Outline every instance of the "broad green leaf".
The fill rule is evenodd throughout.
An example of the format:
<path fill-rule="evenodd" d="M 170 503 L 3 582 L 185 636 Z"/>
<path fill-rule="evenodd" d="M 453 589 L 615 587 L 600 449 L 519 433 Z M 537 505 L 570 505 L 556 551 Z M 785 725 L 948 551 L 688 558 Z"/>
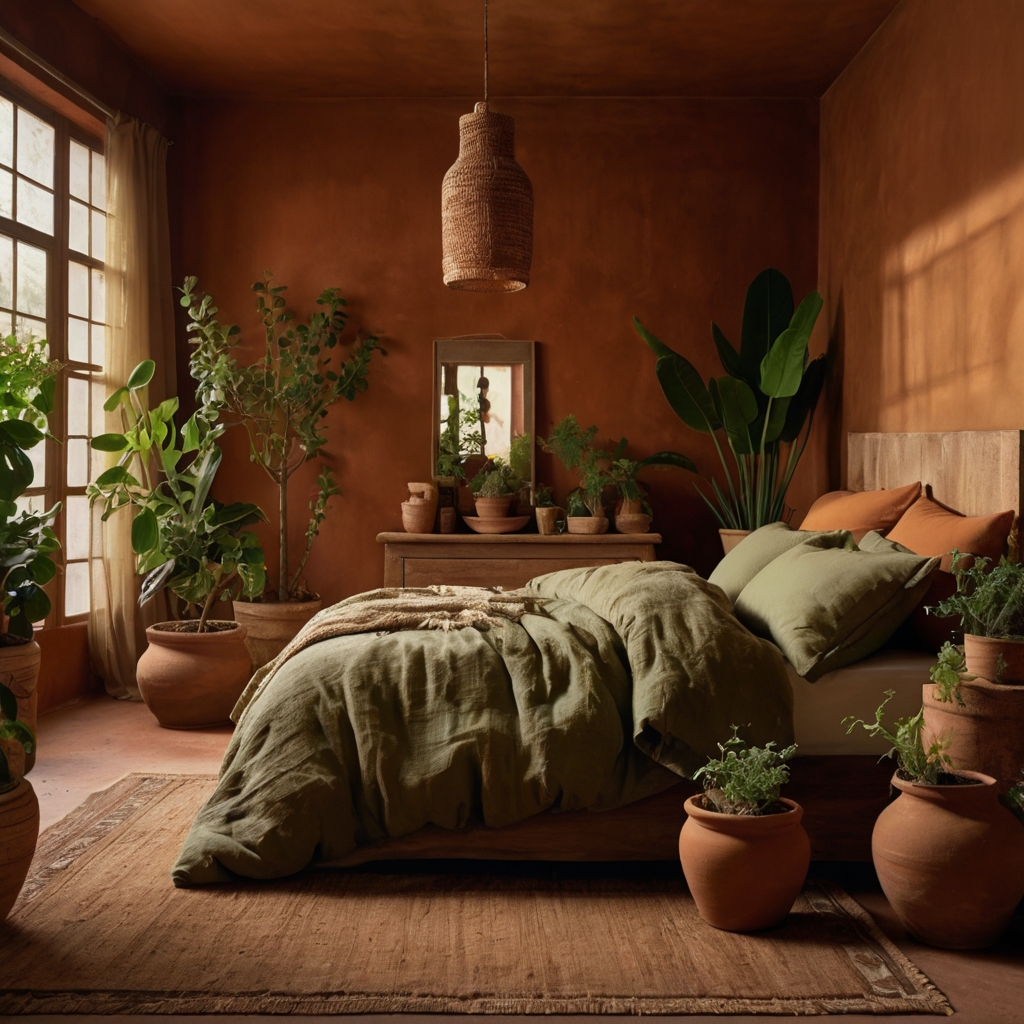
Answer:
<path fill-rule="evenodd" d="M 748 288 L 743 315 L 741 345 L 739 360 L 739 373 L 752 387 L 758 387 L 761 380 L 761 364 L 775 341 L 790 324 L 794 309 L 792 290 L 789 281 L 780 271 L 770 268 L 757 276 Z"/>
<path fill-rule="evenodd" d="M 658 359 L 656 365 L 656 374 L 666 397 L 676 414 L 691 428 L 711 434 L 720 424 L 709 392 L 700 375 L 688 360 L 677 354 L 671 353 Z"/>
<path fill-rule="evenodd" d="M 171 558 L 150 572 L 143 581 L 138 602 L 140 607 L 146 604 L 159 592 L 172 576 L 176 564 L 175 559 Z"/>
<path fill-rule="evenodd" d="M 150 412 L 150 417 L 153 422 L 161 422 L 165 423 L 171 421 L 177 410 L 180 402 L 176 396 L 163 401 L 154 409 Z"/>
<path fill-rule="evenodd" d="M 659 358 L 662 358 L 674 354 L 674 352 L 658 338 L 652 333 L 645 328 L 635 315 L 633 318 L 633 324 L 638 334 Z"/>
<path fill-rule="evenodd" d="M 133 370 L 129 377 L 126 385 L 129 391 L 133 391 L 137 390 L 149 384 L 153 377 L 155 372 L 155 362 L 151 359 L 146 359 L 139 363 Z"/>
<path fill-rule="evenodd" d="M 222 458 L 222 452 L 218 447 L 214 446 L 205 454 L 199 467 L 197 468 L 192 510 L 193 516 L 197 516 L 202 510 L 205 503 Z"/>
<path fill-rule="evenodd" d="M 811 291 L 802 301 L 793 316 L 789 327 L 803 333 L 809 339 L 823 304 L 823 300 L 817 291 Z"/>
<path fill-rule="evenodd" d="M 124 396 L 128 394 L 128 388 L 122 387 L 114 391 L 105 402 L 103 407 L 106 412 L 113 412 L 118 406 Z"/>
<path fill-rule="evenodd" d="M 150 508 L 143 508 L 136 515 L 132 523 L 131 536 L 133 550 L 138 554 L 144 554 L 157 546 L 159 541 L 159 524 L 156 516 Z"/>
<path fill-rule="evenodd" d="M 44 434 L 33 424 L 25 420 L 13 419 L 0 422 L 0 434 L 12 443 L 23 449 L 30 449 L 43 440 Z"/>
<path fill-rule="evenodd" d="M 808 340 L 808 335 L 795 328 L 787 328 L 778 338 L 762 362 L 760 387 L 762 392 L 773 398 L 793 397 L 798 390 L 803 376 Z"/>
<path fill-rule="evenodd" d="M 128 471 L 124 466 L 117 465 L 104 471 L 95 481 L 97 487 L 107 487 L 116 484 L 124 484 L 138 486 L 138 482 Z"/>
<path fill-rule="evenodd" d="M 128 442 L 123 434 L 115 433 L 106 433 L 93 438 L 91 442 L 91 447 L 95 450 L 109 452 L 115 452 L 122 451 L 128 447 Z"/>
<path fill-rule="evenodd" d="M 712 335 L 723 367 L 728 375 L 736 377 L 740 375 L 740 359 L 739 355 L 716 323 L 712 322 Z"/>
<path fill-rule="evenodd" d="M 697 473 L 697 467 L 691 459 L 675 451 L 662 451 L 642 459 L 637 463 L 638 467 L 655 466 L 661 466 L 678 468 Z"/>
<path fill-rule="evenodd" d="M 816 406 L 826 378 L 827 362 L 825 355 L 821 355 L 811 361 L 805 369 L 799 390 L 790 402 L 787 412 L 786 420 L 779 437 L 783 442 L 792 442 L 798 437 L 808 416 Z"/>
<path fill-rule="evenodd" d="M 198 450 L 200 442 L 198 428 L 195 415 L 193 415 L 187 421 L 182 431 L 183 454 Z"/>
<path fill-rule="evenodd" d="M 741 454 L 750 454 L 755 448 L 758 439 L 750 437 L 749 425 L 758 417 L 758 405 L 753 392 L 743 379 L 730 376 L 724 376 L 710 380 L 710 391 L 734 453 Z"/>
<path fill-rule="evenodd" d="M 40 586 L 44 586 L 53 579 L 56 573 L 56 568 L 52 559 L 43 554 L 38 554 L 29 564 L 29 569 L 35 582 Z"/>
<path fill-rule="evenodd" d="M 44 619 L 51 609 L 51 601 L 47 594 L 37 586 L 33 585 L 29 589 L 22 606 L 24 615 L 30 624 Z"/>
<path fill-rule="evenodd" d="M 763 432 L 766 444 L 770 444 L 778 440 L 784 427 L 789 407 L 792 401 L 791 397 L 771 400 L 767 429 Z M 757 439 L 759 444 L 761 435 L 757 433 Z M 762 420 L 760 425 L 764 426 Z"/>
<path fill-rule="evenodd" d="M 33 406 L 45 415 L 48 415 L 53 412 L 56 384 L 56 377 L 51 377 L 46 379 L 40 384 L 39 391 L 31 402 Z"/>

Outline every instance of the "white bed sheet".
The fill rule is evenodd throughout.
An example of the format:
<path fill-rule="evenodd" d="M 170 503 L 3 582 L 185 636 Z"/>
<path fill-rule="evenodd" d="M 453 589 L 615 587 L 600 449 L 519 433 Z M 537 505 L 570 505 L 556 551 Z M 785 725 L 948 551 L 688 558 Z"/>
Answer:
<path fill-rule="evenodd" d="M 883 754 L 890 748 L 884 740 L 873 740 L 860 726 L 849 736 L 841 721 L 851 714 L 871 722 L 888 688 L 896 692 L 887 707 L 883 721 L 890 726 L 894 719 L 915 715 L 921 706 L 923 684 L 929 682 L 929 669 L 935 662 L 935 657 L 921 652 L 885 650 L 850 666 L 827 673 L 811 684 L 786 663 L 793 691 L 795 739 L 799 746 L 798 755 L 858 754 Z"/>

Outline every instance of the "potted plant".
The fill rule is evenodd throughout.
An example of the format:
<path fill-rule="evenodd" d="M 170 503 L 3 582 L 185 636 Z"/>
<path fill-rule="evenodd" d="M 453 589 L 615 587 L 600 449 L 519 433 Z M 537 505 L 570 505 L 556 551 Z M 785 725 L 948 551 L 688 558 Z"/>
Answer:
<path fill-rule="evenodd" d="M 615 525 L 618 532 L 626 534 L 648 532 L 653 514 L 638 480 L 638 474 L 649 466 L 674 467 L 696 472 L 696 467 L 692 460 L 678 452 L 668 451 L 659 452 L 638 461 L 627 458 L 625 452 L 628 445 L 627 439 L 623 437 L 612 454 L 609 474 L 622 501 L 615 515 Z"/>
<path fill-rule="evenodd" d="M 33 339 L 21 341 L 13 335 L 0 339 L 0 591 L 5 596 L 0 611 L 0 679 L 6 679 L 17 697 L 21 719 L 35 730 L 40 648 L 33 638 L 33 623 L 44 619 L 52 606 L 44 587 L 56 574 L 54 558 L 61 547 L 51 525 L 62 508 L 59 502 L 47 511 L 33 511 L 24 497 L 34 480 L 34 469 L 29 452 L 48 438 L 47 417 L 53 411 L 56 379 L 62 365 L 48 358 L 45 341 Z M 31 770 L 35 760 L 34 746 L 28 753 L 25 771 Z"/>
<path fill-rule="evenodd" d="M 515 472 L 510 463 L 496 457 L 469 482 L 470 490 L 474 494 L 476 511 L 478 516 L 485 519 L 505 518 L 522 485 L 522 481 Z"/>
<path fill-rule="evenodd" d="M 235 617 L 249 628 L 250 646 L 256 668 L 273 658 L 320 607 L 320 597 L 309 592 L 302 574 L 328 508 L 329 498 L 340 493 L 328 468 L 319 473 L 317 496 L 311 501 L 305 548 L 297 566 L 292 566 L 289 550 L 289 479 L 306 462 L 319 457 L 327 442 L 324 419 L 329 408 L 343 398 L 350 401 L 365 390 L 372 353 L 383 350 L 376 337 L 357 338 L 348 360 L 333 362 L 347 322 L 346 304 L 337 287 L 324 290 L 316 301 L 322 309 L 297 325 L 284 300 L 285 286 L 274 284 L 273 275 L 268 273 L 252 286 L 267 342 L 263 355 L 254 363 L 241 366 L 235 356 L 239 327 L 219 324 L 211 297 L 196 293 L 196 277 L 186 277 L 180 302 L 188 311 L 193 352 L 189 369 L 197 384 L 197 398 L 234 418 L 225 425 L 242 424 L 248 434 L 251 460 L 263 468 L 278 490 L 278 565 L 276 585 L 257 600 L 236 602 Z"/>
<path fill-rule="evenodd" d="M 989 569 L 989 560 L 981 557 L 971 559 L 956 550 L 951 567 L 956 578 L 956 592 L 931 610 L 942 616 L 959 615 L 964 631 L 963 650 L 946 642 L 931 675 L 934 685 L 924 684 L 924 725 L 927 736 L 948 735 L 950 755 L 958 766 L 995 776 L 999 791 L 1004 794 L 1017 779 L 1024 764 L 1024 565 L 1003 559 Z"/>
<path fill-rule="evenodd" d="M 554 454 L 568 470 L 578 475 L 579 485 L 569 494 L 566 517 L 568 532 L 576 534 L 604 534 L 609 527 L 603 500 L 604 489 L 613 482 L 607 471 L 611 456 L 606 452 L 593 448 L 592 443 L 598 431 L 596 426 L 581 428 L 574 414 L 567 414 L 552 430 L 547 439 L 538 438 L 538 442 L 544 451 Z"/>
<path fill-rule="evenodd" d="M 34 750 L 35 740 L 33 731 L 18 718 L 18 702 L 13 691 L 0 681 L 0 923 L 6 918 L 15 902 L 27 875 L 35 851 L 40 821 L 38 800 L 30 783 L 23 777 L 25 757 Z"/>
<path fill-rule="evenodd" d="M 554 504 L 553 492 L 550 487 L 543 485 L 537 487 L 534 495 L 535 503 L 535 515 L 539 535 L 554 535 L 557 531 L 557 526 L 560 512 L 564 517 L 565 511 Z"/>
<path fill-rule="evenodd" d="M 714 322 L 712 336 L 725 374 L 705 382 L 691 363 L 662 342 L 633 317 L 634 328 L 657 356 L 656 375 L 669 404 L 687 426 L 712 436 L 726 482 L 725 490 L 714 477 L 710 481 L 712 496 L 697 488 L 720 524 L 723 541 L 727 551 L 752 530 L 788 517 L 785 497 L 810 434 L 814 411 L 824 382 L 826 366 L 824 355 L 808 362 L 808 342 L 823 301 L 815 290 L 806 296 L 795 311 L 791 284 L 782 272 L 771 268 L 758 275 L 748 288 L 743 315 L 741 345 L 738 353 Z M 718 435 L 721 430 L 731 454 L 731 466 Z"/>
<path fill-rule="evenodd" d="M 92 440 L 93 449 L 119 453 L 117 464 L 104 471 L 87 489 L 91 502 L 101 502 L 104 519 L 124 508 L 134 510 L 131 537 L 139 574 L 145 574 L 139 604 L 148 602 L 165 586 L 184 605 L 184 618 L 155 624 L 147 629 L 149 645 L 138 662 L 137 677 L 141 695 L 162 726 L 173 728 L 199 727 L 226 721 L 252 670 L 245 642 L 246 629 L 236 621 L 214 618 L 216 606 L 234 596 L 260 594 L 265 582 L 263 552 L 257 536 L 244 528 L 265 518 L 255 505 L 238 502 L 224 505 L 209 496 L 223 454 L 214 442 L 224 430 L 216 421 L 216 408 L 203 403 L 178 435 L 173 419 L 179 405 L 175 397 L 148 411 L 142 398 L 155 369 L 151 359 L 135 367 L 126 385 L 113 393 L 104 407 L 109 411 L 120 410 L 124 432 L 103 434 Z"/>
<path fill-rule="evenodd" d="M 749 747 L 738 735 L 738 726 L 733 726 L 733 736 L 719 747 L 722 757 L 710 760 L 692 776 L 703 783 L 704 793 L 689 797 L 684 806 L 688 815 L 679 837 L 680 859 L 687 884 L 702 918 L 714 927 L 731 931 L 754 931 L 778 925 L 787 916 L 805 881 L 810 861 L 810 843 L 801 823 L 802 808 L 791 800 L 780 797 L 780 789 L 789 779 L 788 760 L 796 753 L 795 744 L 778 751 L 772 741 L 761 747 Z"/>
<path fill-rule="evenodd" d="M 889 689 L 871 724 L 849 716 L 848 733 L 860 724 L 871 736 L 884 738 L 891 746 L 888 756 L 896 756 L 898 766 L 891 783 L 901 795 L 884 809 L 877 820 L 872 835 L 872 860 L 884 893 L 904 928 L 917 939 L 938 947 L 956 949 L 984 948 L 999 940 L 1024 892 L 1024 828 L 999 800 L 995 778 L 953 765 L 947 736 L 924 737 L 924 710 L 909 718 L 896 720 L 892 732 L 883 725 L 884 709 L 895 693 Z"/>

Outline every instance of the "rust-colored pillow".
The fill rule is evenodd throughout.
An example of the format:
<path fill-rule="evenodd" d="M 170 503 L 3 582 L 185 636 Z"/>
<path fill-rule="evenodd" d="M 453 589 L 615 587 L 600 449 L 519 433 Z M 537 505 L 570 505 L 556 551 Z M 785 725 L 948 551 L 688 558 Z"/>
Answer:
<path fill-rule="evenodd" d="M 989 558 L 996 563 L 1005 550 L 1015 517 L 1013 510 L 986 516 L 968 517 L 948 509 L 930 497 L 922 495 L 904 514 L 886 537 L 921 555 L 942 556 L 941 568 L 949 572 L 952 549 Z"/>
<path fill-rule="evenodd" d="M 888 533 L 921 495 L 921 482 L 916 482 L 903 487 L 863 492 L 841 491 L 830 492 L 818 498 L 811 507 L 800 526 L 800 530 L 823 531 L 842 529 L 850 530 L 858 543 L 867 532 L 874 531 L 884 535 Z"/>

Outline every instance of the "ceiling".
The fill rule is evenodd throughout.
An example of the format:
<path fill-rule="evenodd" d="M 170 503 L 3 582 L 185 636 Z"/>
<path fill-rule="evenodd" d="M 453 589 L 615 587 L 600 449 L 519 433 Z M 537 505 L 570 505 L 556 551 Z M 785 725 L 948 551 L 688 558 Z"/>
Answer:
<path fill-rule="evenodd" d="M 893 9 L 899 0 L 490 0 L 490 67 L 493 96 L 820 96 Z M 178 94 L 230 96 L 475 96 L 482 93 L 482 0 L 74 0 L 81 9 L 99 20 Z"/>

